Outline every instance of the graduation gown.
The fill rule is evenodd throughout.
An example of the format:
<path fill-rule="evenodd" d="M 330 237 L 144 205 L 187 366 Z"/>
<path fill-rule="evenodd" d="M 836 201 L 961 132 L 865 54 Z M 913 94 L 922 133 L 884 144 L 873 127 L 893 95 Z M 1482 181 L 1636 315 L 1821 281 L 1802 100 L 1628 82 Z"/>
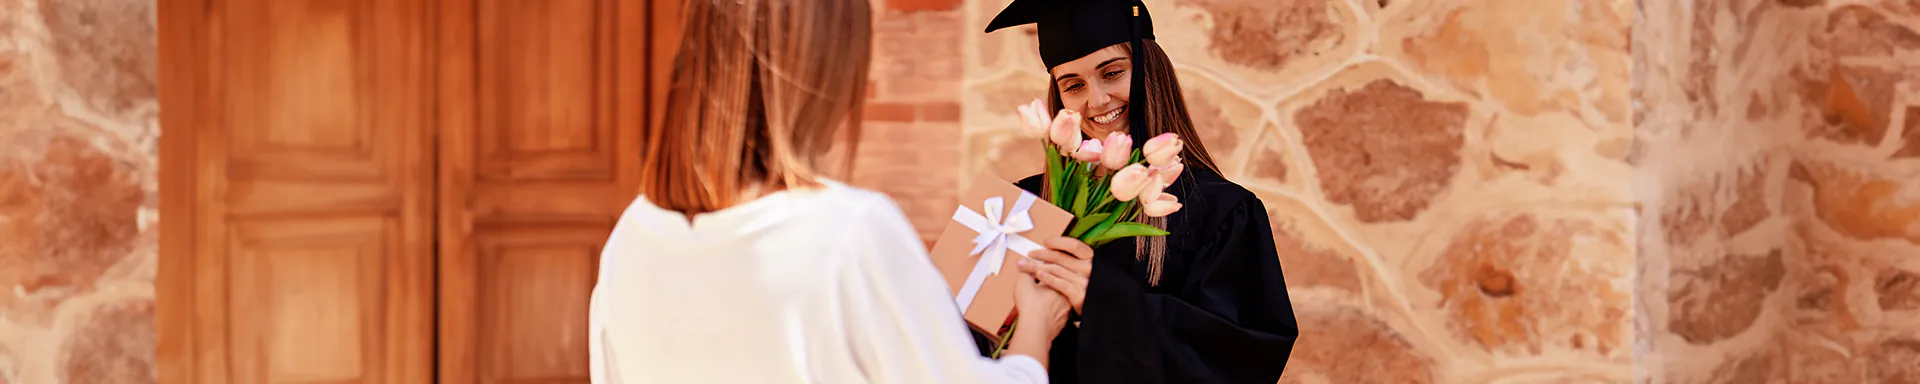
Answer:
<path fill-rule="evenodd" d="M 1119 239 L 1096 250 L 1082 313 L 1073 316 L 1051 346 L 1049 374 L 1053 383 L 1275 383 L 1288 360 L 1298 329 L 1283 278 L 1264 205 L 1253 193 L 1211 172 L 1192 167 L 1168 190 L 1183 201 L 1184 208 L 1166 218 L 1169 234 L 1159 285 L 1148 285 L 1149 261 L 1136 259 L 1134 239 Z M 975 340 L 985 355 L 991 353 L 992 337 L 975 329 Z M 1039 193 L 1042 177 L 1035 175 L 1018 183 L 1023 189 Z"/>

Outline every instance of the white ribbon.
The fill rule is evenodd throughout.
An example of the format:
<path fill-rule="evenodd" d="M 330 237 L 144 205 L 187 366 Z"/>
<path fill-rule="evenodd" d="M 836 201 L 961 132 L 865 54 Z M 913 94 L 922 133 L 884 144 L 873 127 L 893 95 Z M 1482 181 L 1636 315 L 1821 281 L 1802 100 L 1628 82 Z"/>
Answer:
<path fill-rule="evenodd" d="M 954 220 L 979 234 L 973 239 L 974 247 L 968 255 L 982 255 L 956 297 L 956 302 L 963 313 L 969 307 L 979 288 L 988 276 L 996 274 L 1002 269 L 1008 250 L 1024 255 L 1043 247 L 1019 234 L 1034 228 L 1029 211 L 1038 196 L 1023 191 L 1003 220 L 1001 216 L 1004 203 L 1003 197 L 990 197 L 983 202 L 983 209 L 987 212 L 984 216 L 963 206 L 959 207 L 953 216 Z"/>

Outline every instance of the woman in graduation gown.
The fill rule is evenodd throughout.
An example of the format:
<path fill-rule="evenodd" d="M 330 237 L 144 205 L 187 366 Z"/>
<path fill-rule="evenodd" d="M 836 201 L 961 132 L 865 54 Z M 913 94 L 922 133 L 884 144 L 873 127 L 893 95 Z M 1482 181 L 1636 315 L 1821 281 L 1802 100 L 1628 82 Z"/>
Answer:
<path fill-rule="evenodd" d="M 1052 345 L 1050 375 L 1053 383 L 1272 383 L 1278 380 L 1299 332 L 1282 275 L 1264 205 L 1253 193 L 1222 177 L 1188 115 L 1172 64 L 1153 39 L 1150 15 L 1138 0 L 1015 0 L 990 23 L 986 32 L 1030 23 L 1037 24 L 1040 53 L 1051 77 L 1049 104 L 1053 112 L 1082 117 L 1082 131 L 1093 139 L 1117 132 L 1130 134 L 1137 146 L 1168 132 L 1186 141 L 1180 157 L 1186 170 L 1167 190 L 1185 205 L 1180 211 L 1148 223 L 1167 229 L 1169 236 L 1116 240 L 1095 250 L 1072 238 L 1060 237 L 1045 242 L 1050 249 L 1029 254 L 1036 262 L 1020 267 L 1067 296 L 1076 313 Z M 1021 188 L 1038 193 L 1047 187 L 1038 175 L 1020 181 Z M 989 336 L 976 330 L 975 338 L 985 354 L 993 344 Z"/>

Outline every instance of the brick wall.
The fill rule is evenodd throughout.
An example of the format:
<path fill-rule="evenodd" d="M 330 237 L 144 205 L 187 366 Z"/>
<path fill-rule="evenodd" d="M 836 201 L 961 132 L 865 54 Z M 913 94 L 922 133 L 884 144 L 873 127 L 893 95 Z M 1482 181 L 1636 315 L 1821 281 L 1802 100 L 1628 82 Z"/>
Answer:
<path fill-rule="evenodd" d="M 942 230 L 955 202 L 961 167 L 961 136 L 960 116 L 962 19 L 958 0 L 876 0 L 875 51 L 863 130 L 849 183 L 891 195 L 907 214 L 926 241 L 930 241 Z"/>

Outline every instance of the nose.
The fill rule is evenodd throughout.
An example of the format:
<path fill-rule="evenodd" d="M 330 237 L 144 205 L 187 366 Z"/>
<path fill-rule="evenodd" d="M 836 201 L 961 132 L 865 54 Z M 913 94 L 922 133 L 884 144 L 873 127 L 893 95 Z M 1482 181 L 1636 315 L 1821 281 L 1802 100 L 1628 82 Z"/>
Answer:
<path fill-rule="evenodd" d="M 1092 96 L 1088 100 L 1087 108 L 1102 106 L 1106 105 L 1112 101 L 1113 97 L 1103 85 L 1098 85 L 1090 82 L 1088 86 Z M 1101 111 L 1094 110 L 1090 110 L 1085 113 L 1096 113 Z"/>

